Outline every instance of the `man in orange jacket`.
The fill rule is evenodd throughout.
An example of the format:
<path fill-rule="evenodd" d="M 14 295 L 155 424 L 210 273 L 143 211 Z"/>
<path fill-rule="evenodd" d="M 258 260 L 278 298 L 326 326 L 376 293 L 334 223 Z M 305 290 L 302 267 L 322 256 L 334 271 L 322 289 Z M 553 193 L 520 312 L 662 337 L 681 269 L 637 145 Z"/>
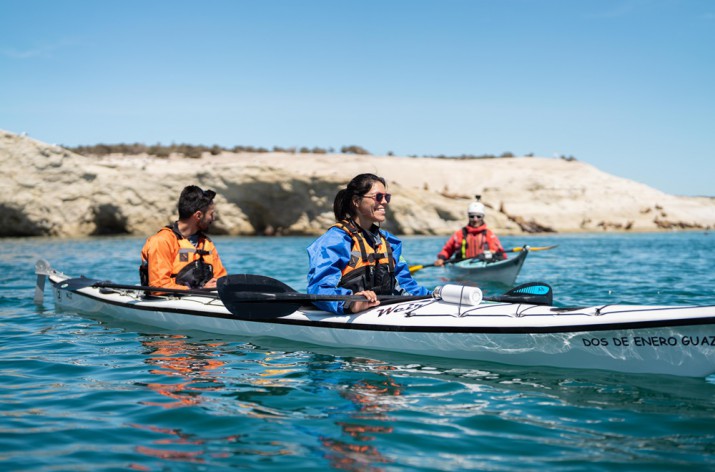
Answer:
<path fill-rule="evenodd" d="M 228 274 L 211 239 L 205 233 L 216 218 L 214 199 L 216 193 L 211 190 L 204 190 L 191 184 L 182 190 L 178 203 L 179 220 L 161 229 L 155 234 L 147 239 L 141 253 L 142 262 L 140 268 L 141 285 L 178 289 L 198 288 L 215 289 L 217 279 Z"/>
<path fill-rule="evenodd" d="M 472 202 L 468 208 L 468 225 L 456 231 L 446 243 L 434 262 L 434 266 L 443 266 L 445 261 L 454 255 L 457 260 L 478 257 L 482 257 L 489 262 L 507 259 L 504 249 L 496 235 L 484 224 L 485 208 L 481 202 Z"/>

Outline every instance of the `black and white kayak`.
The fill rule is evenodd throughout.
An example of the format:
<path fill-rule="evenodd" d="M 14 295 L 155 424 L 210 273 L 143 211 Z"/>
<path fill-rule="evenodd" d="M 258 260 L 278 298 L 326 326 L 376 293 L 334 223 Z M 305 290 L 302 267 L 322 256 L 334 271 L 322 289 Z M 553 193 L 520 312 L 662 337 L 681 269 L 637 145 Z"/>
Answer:
<path fill-rule="evenodd" d="M 49 278 L 56 309 L 89 315 L 104 316 L 172 330 L 195 330 L 220 334 L 257 337 L 268 336 L 325 346 L 390 351 L 419 355 L 530 366 L 549 366 L 702 377 L 715 373 L 715 306 L 656 306 L 606 305 L 582 307 L 553 307 L 551 287 L 538 282 L 521 285 L 499 296 L 483 297 L 477 287 L 443 286 L 438 297 L 381 297 L 381 305 L 357 314 L 337 315 L 319 310 L 310 303 L 315 301 L 357 299 L 353 296 L 322 296 L 301 294 L 277 280 L 258 275 L 239 274 L 220 278 L 218 292 L 173 290 L 118 284 L 84 277 L 73 278 L 54 269 L 45 261 L 38 261 L 36 268 L 38 279 L 35 300 L 41 304 L 45 282 Z"/>

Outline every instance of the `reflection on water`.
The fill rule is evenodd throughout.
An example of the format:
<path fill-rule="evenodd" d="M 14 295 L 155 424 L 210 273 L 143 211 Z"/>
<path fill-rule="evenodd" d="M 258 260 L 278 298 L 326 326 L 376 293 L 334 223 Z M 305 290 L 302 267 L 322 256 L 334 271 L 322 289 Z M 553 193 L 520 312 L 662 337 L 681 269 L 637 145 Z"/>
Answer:
<path fill-rule="evenodd" d="M 589 448 L 594 440 L 613 455 L 642 459 L 655 451 L 675 458 L 714 453 L 715 436 L 711 433 L 663 438 L 660 433 L 651 433 L 645 425 L 658 420 L 657 431 L 683 428 L 706 429 L 715 416 L 715 385 L 696 379 L 663 380 L 669 377 L 541 368 L 522 368 L 485 363 L 463 362 L 379 353 L 369 357 L 348 350 L 337 356 L 328 349 L 313 346 L 309 351 L 285 341 L 250 344 L 235 340 L 168 335 L 142 335 L 143 359 L 155 381 L 140 384 L 163 399 L 142 400 L 142 406 L 172 411 L 184 418 L 176 428 L 176 420 L 151 413 L 144 422 L 134 422 L 134 428 L 159 434 L 159 438 L 136 446 L 136 452 L 150 458 L 180 462 L 212 464 L 238 456 L 283 458 L 285 464 L 304 456 L 323 458 L 332 469 L 352 471 L 383 471 L 395 464 L 395 442 L 413 441 L 416 434 L 432 449 L 448 438 L 461 437 L 457 445 L 474 435 L 490 441 L 516 441 L 539 457 L 547 447 Z M 201 423 L 226 423 L 217 428 L 191 427 L 191 418 Z M 614 424 L 634 425 L 614 434 Z M 438 462 L 417 466 L 443 470 Z M 480 454 L 466 461 L 474 466 Z M 402 457 L 397 461 L 403 465 L 412 461 Z"/>
<path fill-rule="evenodd" d="M 214 348 L 220 347 L 223 343 L 204 344 L 188 343 L 183 335 L 168 335 L 167 338 L 141 341 L 147 355 L 146 363 L 153 367 L 149 372 L 161 376 L 165 376 L 177 381 L 170 383 L 162 383 L 158 382 L 146 384 L 152 390 L 173 400 L 172 402 L 156 402 L 155 405 L 165 408 L 173 408 L 197 405 L 202 401 L 202 393 L 209 391 L 216 391 L 223 386 L 216 377 L 220 372 L 213 372 L 226 364 L 218 358 Z"/>
<path fill-rule="evenodd" d="M 386 436 L 394 432 L 389 414 L 391 410 L 405 406 L 402 395 L 402 386 L 388 374 L 393 368 L 369 359 L 356 359 L 348 365 L 358 371 L 363 370 L 382 374 L 376 378 L 362 379 L 346 385 L 341 392 L 341 397 L 355 405 L 356 409 L 346 420 L 335 422 L 341 429 L 344 439 L 322 437 L 321 442 L 328 450 L 326 457 L 334 468 L 341 470 L 358 471 L 372 471 L 383 470 L 375 465 L 389 463 L 389 459 L 383 455 L 375 444 L 376 437 L 380 434 L 382 441 L 390 439 Z"/>
<path fill-rule="evenodd" d="M 198 343 L 188 342 L 185 336 L 177 335 L 148 337 L 141 341 L 146 363 L 151 368 L 147 371 L 160 379 L 155 382 L 139 383 L 154 392 L 170 400 L 168 401 L 141 401 L 143 405 L 152 406 L 168 409 L 191 407 L 203 404 L 206 392 L 215 392 L 221 390 L 223 385 L 219 379 L 222 373 L 220 369 L 226 365 L 215 349 L 224 343 Z M 206 441 L 192 434 L 188 434 L 180 429 L 168 428 L 157 425 L 135 425 L 137 429 L 145 429 L 168 437 L 154 441 L 153 446 L 139 445 L 135 449 L 137 453 L 158 459 L 185 462 L 204 462 L 206 451 L 203 447 Z M 229 444 L 236 436 L 228 436 L 221 439 Z M 136 463 L 133 468 L 142 469 Z"/>
<path fill-rule="evenodd" d="M 398 401 L 403 387 L 386 374 L 393 368 L 369 359 L 360 359 L 351 364 L 339 359 L 301 351 L 294 353 L 261 349 L 255 346 L 224 341 L 192 339 L 181 334 L 142 336 L 141 343 L 149 375 L 157 377 L 156 381 L 138 383 L 161 397 L 161 400 L 141 400 L 141 405 L 169 410 L 201 408 L 211 414 L 253 419 L 260 422 L 291 421 L 311 418 L 317 422 L 313 430 L 298 426 L 302 432 L 308 431 L 322 450 L 320 456 L 329 461 L 332 467 L 342 470 L 380 470 L 373 465 L 389 462 L 373 443 L 376 436 L 390 434 L 393 430 L 388 412 L 396 406 L 404 406 L 404 402 Z M 160 414 L 156 422 L 134 423 L 133 428 L 159 434 L 161 438 L 135 447 L 136 452 L 151 458 L 181 462 L 202 463 L 235 454 L 273 456 L 294 455 L 305 446 L 297 447 L 291 434 L 279 435 L 267 444 L 256 444 L 249 430 L 220 437 L 207 438 L 201 431 L 188 432 L 186 428 L 172 428 L 165 425 L 166 417 Z M 379 373 L 377 377 L 366 378 L 361 375 L 352 381 L 337 384 L 332 378 L 337 372 L 341 376 L 346 370 L 358 373 Z M 322 420 L 328 421 L 333 427 L 321 425 Z M 306 394 L 312 407 L 305 406 Z M 329 432 L 338 427 L 339 434 Z M 134 464 L 132 468 L 141 469 L 140 464 Z M 196 415 L 189 411 L 187 417 Z"/>

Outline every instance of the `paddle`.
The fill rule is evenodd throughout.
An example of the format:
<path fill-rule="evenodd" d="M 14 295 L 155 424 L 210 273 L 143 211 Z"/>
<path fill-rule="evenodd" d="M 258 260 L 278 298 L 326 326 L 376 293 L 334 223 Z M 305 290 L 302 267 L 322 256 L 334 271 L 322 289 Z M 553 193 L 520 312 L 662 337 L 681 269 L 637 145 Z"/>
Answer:
<path fill-rule="evenodd" d="M 505 249 L 504 252 L 519 252 L 527 250 L 530 251 L 536 251 L 549 250 L 554 248 L 559 245 L 551 245 L 553 246 L 539 247 L 531 247 L 527 246 L 519 247 L 515 247 L 511 249 Z M 473 260 L 484 260 L 484 255 L 479 255 L 471 258 L 459 259 L 453 259 L 445 260 L 443 264 L 450 264 L 458 262 L 468 261 Z M 434 267 L 436 265 L 433 263 L 431 264 L 427 264 L 410 266 L 409 269 L 410 273 L 414 273 L 424 268 Z"/>
<path fill-rule="evenodd" d="M 212 291 L 208 289 L 182 289 L 158 287 L 151 286 L 131 285 L 117 284 L 107 281 L 98 281 L 90 279 L 85 279 L 92 283 L 85 283 L 85 286 L 90 286 L 102 289 L 114 289 L 131 290 L 164 294 L 187 295 L 199 295 L 209 297 L 218 298 L 218 295 L 215 289 Z M 74 286 L 69 287 L 72 289 L 77 288 L 83 288 L 80 282 L 74 282 Z M 73 281 L 78 281 L 78 279 L 70 279 Z"/>
<path fill-rule="evenodd" d="M 354 295 L 316 295 L 299 293 L 286 284 L 266 276 L 247 274 L 235 274 L 218 279 L 217 286 L 220 298 L 228 310 L 238 318 L 254 321 L 266 320 L 291 314 L 306 304 L 318 301 L 364 301 L 365 297 Z M 550 285 L 540 282 L 531 282 L 514 288 L 502 295 L 491 297 L 483 297 L 486 301 L 548 305 L 552 305 L 552 291 Z M 419 296 L 383 296 L 377 296 L 380 301 L 391 303 L 430 299 L 433 295 Z"/>
<path fill-rule="evenodd" d="M 228 310 L 235 315 L 243 319 L 256 320 L 268 319 L 286 315 L 292 313 L 305 304 L 317 301 L 365 301 L 365 297 L 354 295 L 324 295 L 302 294 L 280 281 L 266 276 L 249 274 L 234 274 L 219 278 L 217 285 L 219 296 Z M 377 296 L 380 301 L 408 301 L 432 298 L 430 294 L 426 296 Z"/>
<path fill-rule="evenodd" d="M 505 249 L 505 252 L 519 252 L 527 249 L 530 251 L 538 251 L 549 250 L 557 247 L 559 245 L 550 245 L 552 246 L 538 247 L 533 247 L 527 246 L 519 247 L 515 247 L 511 249 Z"/>

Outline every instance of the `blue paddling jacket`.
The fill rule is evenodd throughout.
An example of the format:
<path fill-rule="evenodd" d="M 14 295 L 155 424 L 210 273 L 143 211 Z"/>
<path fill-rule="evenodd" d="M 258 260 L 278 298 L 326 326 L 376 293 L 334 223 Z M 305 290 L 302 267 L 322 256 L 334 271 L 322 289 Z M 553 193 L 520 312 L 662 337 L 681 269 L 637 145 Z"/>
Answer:
<path fill-rule="evenodd" d="M 310 265 L 307 290 L 308 294 L 329 295 L 351 295 L 354 291 L 340 286 L 343 278 L 343 270 L 350 264 L 353 250 L 354 242 L 353 236 L 344 229 L 333 226 L 307 248 Z M 392 295 L 429 295 L 431 292 L 418 284 L 412 277 L 408 267 L 402 256 L 402 242 L 388 231 L 378 230 L 379 234 L 390 247 L 395 264 L 394 271 L 395 283 Z M 343 300 L 333 302 L 315 302 L 314 304 L 320 309 L 337 314 L 345 314 Z"/>

